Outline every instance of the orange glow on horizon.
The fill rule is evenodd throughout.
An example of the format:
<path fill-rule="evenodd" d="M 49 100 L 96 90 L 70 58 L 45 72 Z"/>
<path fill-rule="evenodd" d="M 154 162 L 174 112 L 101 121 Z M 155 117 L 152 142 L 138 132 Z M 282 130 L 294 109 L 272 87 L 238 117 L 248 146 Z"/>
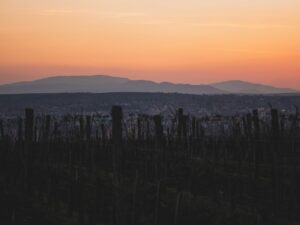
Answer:
<path fill-rule="evenodd" d="M 28 0 L 26 4 L 19 0 L 5 0 L 0 3 L 0 83 L 4 83 L 35 79 L 51 75 L 107 74 L 124 76 L 134 79 L 146 79 L 158 81 L 166 81 L 190 83 L 206 83 L 224 80 L 236 79 L 296 88 L 300 89 L 300 13 L 300 2 L 295 0 L 267 0 L 263 2 L 256 0 L 251 1 L 225 0 L 200 1 L 190 0 L 184 2 L 178 1 L 147 1 L 119 0 L 114 3 L 110 1 L 99 1 L 91 0 L 79 3 L 69 1 L 63 2 L 56 0 L 52 2 Z"/>

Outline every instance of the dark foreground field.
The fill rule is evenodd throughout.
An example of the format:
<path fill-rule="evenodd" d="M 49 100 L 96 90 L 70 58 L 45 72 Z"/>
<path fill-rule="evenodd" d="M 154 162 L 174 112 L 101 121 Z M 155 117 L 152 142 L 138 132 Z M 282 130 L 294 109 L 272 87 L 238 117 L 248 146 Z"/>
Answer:
<path fill-rule="evenodd" d="M 0 121 L 0 224 L 26 224 L 65 225 L 69 224 L 90 225 L 102 224 L 106 225 L 186 225 L 200 224 L 225 225 L 285 225 L 300 224 L 300 163 L 300 131 L 298 110 L 284 114 L 273 108 L 263 115 L 256 110 L 250 113 L 233 116 L 197 117 L 187 115 L 180 109 L 168 117 L 157 115 L 134 115 L 123 117 L 122 107 L 114 106 L 109 117 L 96 114 L 55 116 L 36 114 L 31 109 L 27 109 L 25 115 L 18 118 L 5 118 Z"/>

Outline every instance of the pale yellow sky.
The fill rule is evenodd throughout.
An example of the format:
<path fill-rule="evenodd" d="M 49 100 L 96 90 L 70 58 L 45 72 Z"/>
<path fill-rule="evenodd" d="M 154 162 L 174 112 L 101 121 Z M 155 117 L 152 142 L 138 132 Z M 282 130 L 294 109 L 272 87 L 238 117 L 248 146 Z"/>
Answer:
<path fill-rule="evenodd" d="M 121 75 L 135 79 L 166 80 L 175 82 L 198 83 L 206 83 L 220 80 L 237 79 L 273 84 L 279 86 L 300 87 L 300 0 L 213 0 L 207 1 L 189 0 L 181 1 L 111 0 L 61 1 L 27 0 L 1 0 L 0 5 L 0 83 L 22 80 L 28 80 L 51 75 L 68 74 L 104 74 Z"/>

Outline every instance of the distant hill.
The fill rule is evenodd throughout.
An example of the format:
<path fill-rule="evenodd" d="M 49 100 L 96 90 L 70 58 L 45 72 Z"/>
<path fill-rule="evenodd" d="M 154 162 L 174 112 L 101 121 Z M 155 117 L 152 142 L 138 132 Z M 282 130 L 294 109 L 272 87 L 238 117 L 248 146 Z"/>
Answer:
<path fill-rule="evenodd" d="M 17 93 L 15 94 L 36 93 L 80 93 L 84 92 L 95 93 L 124 92 L 158 92 L 173 93 L 198 94 L 219 94 L 226 93 L 208 85 L 200 85 L 178 84 L 169 83 L 165 82 L 159 83 L 143 80 L 131 80 L 126 78 L 114 77 L 103 75 L 98 75 L 96 76 L 63 76 L 53 77 L 27 82 L 22 82 L 4 85 L 0 86 L 0 94 L 10 94 Z"/>
<path fill-rule="evenodd" d="M 12 84 L 0 85 L 0 94 L 17 94 L 40 93 L 96 93 L 131 92 L 149 92 L 172 93 L 195 94 L 225 94 L 236 93 L 259 94 L 290 93 L 295 92 L 294 90 L 274 87 L 258 84 L 254 84 L 241 81 L 229 81 L 207 85 L 176 84 L 168 82 L 163 82 L 159 83 L 145 80 L 132 80 L 125 78 L 102 75 L 98 75 L 94 76 L 57 76 L 33 81 L 13 83 Z"/>
<path fill-rule="evenodd" d="M 231 93 L 250 94 L 265 94 L 294 93 L 298 91 L 286 88 L 279 88 L 266 85 L 252 83 L 238 80 L 230 80 L 232 81 L 227 81 L 216 83 L 211 84 L 211 86 L 220 90 L 223 91 Z"/>

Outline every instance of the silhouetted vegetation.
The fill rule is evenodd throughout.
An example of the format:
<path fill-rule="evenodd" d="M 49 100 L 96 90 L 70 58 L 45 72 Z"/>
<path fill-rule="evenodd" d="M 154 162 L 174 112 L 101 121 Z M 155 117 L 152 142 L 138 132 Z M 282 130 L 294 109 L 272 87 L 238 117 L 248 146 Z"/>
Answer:
<path fill-rule="evenodd" d="M 263 118 L 257 109 L 250 113 L 233 116 L 197 117 L 185 114 L 182 108 L 167 116 L 157 115 L 152 116 L 131 114 L 125 117 L 120 106 L 113 106 L 110 115 L 90 114 L 67 114 L 62 116 L 35 114 L 34 110 L 26 108 L 24 117 L 2 119 L 0 123 L 0 186 L 1 224 L 68 224 L 91 225 L 101 224 L 120 225 L 148 224 L 159 225 L 209 224 L 222 225 L 251 225 L 278 224 L 287 225 L 300 223 L 300 185 L 299 178 L 300 140 L 299 113 L 297 109 L 290 113 L 283 114 L 272 107 Z"/>

